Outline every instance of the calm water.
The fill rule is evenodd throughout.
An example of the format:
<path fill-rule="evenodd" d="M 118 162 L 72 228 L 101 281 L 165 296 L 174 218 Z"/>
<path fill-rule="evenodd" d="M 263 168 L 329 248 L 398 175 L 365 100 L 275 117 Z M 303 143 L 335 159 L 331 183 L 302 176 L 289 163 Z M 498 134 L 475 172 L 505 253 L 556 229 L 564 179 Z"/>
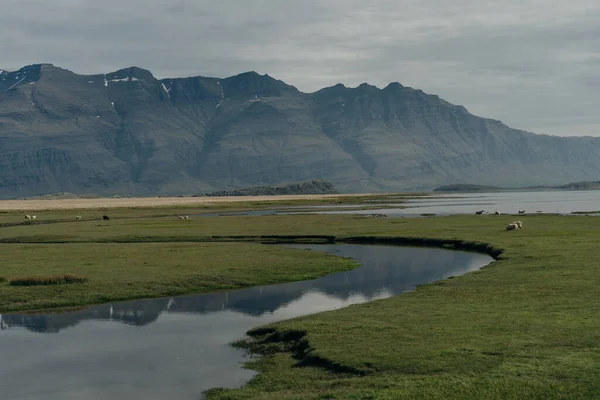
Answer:
<path fill-rule="evenodd" d="M 456 214 L 474 214 L 476 210 L 483 209 L 487 212 L 499 211 L 503 214 L 517 214 L 519 209 L 524 209 L 527 213 L 532 214 L 537 212 L 567 214 L 577 211 L 600 211 L 600 191 L 545 191 L 543 192 L 515 192 L 493 193 L 461 194 L 445 194 L 435 195 L 424 198 L 406 201 L 403 206 L 407 208 L 386 208 L 355 211 L 319 211 L 318 214 L 360 214 L 381 213 L 390 216 L 417 216 L 423 214 L 447 215 Z"/>
<path fill-rule="evenodd" d="M 370 214 L 374 213 L 385 214 L 391 217 L 415 217 L 424 214 L 449 215 L 454 214 L 474 214 L 476 210 L 483 209 L 487 212 L 499 211 L 503 214 L 517 214 L 519 209 L 525 209 L 528 214 L 541 212 L 548 213 L 569 214 L 576 211 L 600 211 L 600 191 L 543 191 L 541 192 L 515 192 L 493 193 L 459 194 L 440 194 L 408 200 L 402 204 L 403 208 L 371 208 L 367 210 L 342 210 L 330 211 L 329 208 L 348 208 L 365 206 L 365 204 L 325 205 L 313 205 L 309 206 L 259 210 L 216 213 L 199 214 L 203 216 L 232 215 L 247 215 L 252 216 L 293 214 Z M 380 207 L 393 207 L 397 204 L 382 203 Z M 315 209 L 315 211 L 293 211 L 293 208 L 304 209 Z M 366 204 L 371 207 L 374 203 Z"/>
<path fill-rule="evenodd" d="M 94 306 L 80 312 L 33 315 L 2 315 L 0 325 L 0 398 L 13 400 L 28 399 L 43 400 L 199 399 L 203 391 L 216 386 L 233 387 L 242 385 L 254 375 L 253 371 L 243 369 L 244 353 L 229 347 L 229 343 L 243 337 L 247 330 L 267 323 L 392 296 L 414 289 L 416 285 L 459 275 L 478 269 L 492 261 L 488 255 L 437 249 L 385 246 L 342 245 L 285 245 L 293 248 L 317 250 L 358 260 L 362 264 L 360 268 L 310 281 L 258 287 L 220 293 L 117 303 Z"/>

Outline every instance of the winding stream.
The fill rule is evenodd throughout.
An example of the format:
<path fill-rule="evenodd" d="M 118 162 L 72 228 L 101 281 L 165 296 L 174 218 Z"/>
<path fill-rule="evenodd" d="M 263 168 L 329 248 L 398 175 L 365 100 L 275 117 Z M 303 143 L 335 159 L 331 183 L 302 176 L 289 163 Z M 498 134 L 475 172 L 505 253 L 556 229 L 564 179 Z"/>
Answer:
<path fill-rule="evenodd" d="M 362 266 L 353 270 L 323 277 L 315 280 L 257 287 L 218 293 L 133 301 L 93 306 L 78 312 L 48 314 L 0 314 L 0 398 L 15 400 L 47 400 L 194 399 L 199 399 L 203 391 L 213 387 L 239 387 L 256 374 L 241 367 L 245 359 L 243 351 L 229 347 L 230 343 L 243 337 L 248 329 L 273 322 L 397 295 L 414 289 L 417 285 L 463 274 L 481 268 L 494 260 L 483 254 L 438 249 L 372 245 L 332 244 L 328 245 L 284 245 L 293 248 L 317 250 L 358 260 Z"/>

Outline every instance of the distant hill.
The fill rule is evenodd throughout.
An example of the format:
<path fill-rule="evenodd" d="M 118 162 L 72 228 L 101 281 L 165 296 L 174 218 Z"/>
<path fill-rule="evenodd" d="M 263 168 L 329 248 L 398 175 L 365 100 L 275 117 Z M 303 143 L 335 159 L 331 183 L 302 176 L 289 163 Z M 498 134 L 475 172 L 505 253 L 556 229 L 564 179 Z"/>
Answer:
<path fill-rule="evenodd" d="M 600 181 L 584 181 L 580 182 L 572 182 L 558 187 L 559 189 L 570 190 L 596 190 L 600 189 Z"/>
<path fill-rule="evenodd" d="M 498 121 L 479 117 L 434 95 L 393 82 L 381 89 L 365 83 L 353 88 L 339 84 L 310 93 L 301 92 L 293 86 L 267 75 L 249 72 L 225 78 L 197 77 L 157 79 L 150 71 L 135 66 L 103 74 L 81 75 L 50 64 L 35 64 L 13 71 L 0 71 L 0 198 L 15 198 L 62 192 L 128 196 L 180 195 L 320 179 L 330 182 L 341 192 L 378 192 L 421 191 L 452 182 L 467 182 L 485 186 L 550 185 L 579 180 L 595 180 L 600 174 L 600 138 L 539 135 L 511 128 Z"/>
<path fill-rule="evenodd" d="M 506 190 L 505 188 L 494 186 L 479 185 L 471 184 L 453 184 L 451 185 L 446 185 L 438 187 L 433 190 L 435 192 L 474 192 L 495 191 L 499 191 Z"/>
<path fill-rule="evenodd" d="M 600 181 L 583 181 L 579 182 L 572 182 L 567 184 L 552 186 L 546 185 L 532 186 L 517 188 L 512 188 L 480 185 L 468 184 L 457 184 L 441 186 L 434 189 L 433 192 L 481 192 L 504 191 L 520 191 L 543 190 L 600 190 Z"/>
<path fill-rule="evenodd" d="M 311 180 L 313 181 L 276 185 L 272 185 L 240 189 L 219 191 L 195 195 L 198 196 L 267 196 L 286 195 L 335 194 L 339 193 L 330 182 L 319 180 Z"/>

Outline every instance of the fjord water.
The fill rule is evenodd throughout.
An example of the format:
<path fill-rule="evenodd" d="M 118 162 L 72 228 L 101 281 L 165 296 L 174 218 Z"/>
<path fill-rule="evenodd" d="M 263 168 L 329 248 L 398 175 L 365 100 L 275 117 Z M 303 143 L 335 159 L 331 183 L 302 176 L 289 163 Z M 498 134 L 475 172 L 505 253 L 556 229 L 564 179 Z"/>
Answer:
<path fill-rule="evenodd" d="M 503 214 L 517 214 L 519 210 L 525 210 L 529 215 L 540 212 L 545 213 L 568 214 L 575 212 L 595 212 L 600 211 L 600 190 L 587 190 L 585 191 L 550 191 L 528 192 L 521 191 L 484 193 L 438 194 L 405 200 L 401 208 L 390 208 L 393 204 L 382 204 L 385 208 L 362 210 L 354 210 L 318 211 L 319 214 L 362 214 L 381 213 L 391 216 L 418 216 L 422 214 L 449 215 L 454 214 L 472 214 L 477 210 L 483 209 L 487 212 L 492 213 L 497 210 Z"/>
<path fill-rule="evenodd" d="M 229 347 L 230 343 L 243 337 L 248 329 L 272 322 L 397 295 L 414 289 L 417 285 L 463 274 L 480 268 L 491 262 L 492 258 L 483 254 L 427 248 L 348 244 L 314 245 L 286 245 L 286 247 L 321 251 L 358 260 L 361 267 L 309 281 L 256 287 L 226 292 L 115 303 L 95 306 L 76 312 L 38 314 L 8 314 L 0 316 L 0 398 L 15 400 L 49 400 L 192 399 L 199 399 L 203 391 L 215 387 L 238 387 L 248 381 L 256 373 L 242 368 L 245 357 L 242 351 Z"/>
<path fill-rule="evenodd" d="M 519 210 L 526 210 L 527 214 L 543 213 L 570 214 L 574 212 L 589 212 L 597 214 L 600 209 L 600 190 L 570 191 L 562 191 L 550 191 L 528 192 L 522 191 L 483 193 L 447 193 L 434 194 L 407 199 L 397 198 L 402 203 L 375 203 L 328 205 L 310 205 L 256 210 L 197 214 L 201 216 L 237 215 L 257 216 L 291 214 L 371 214 L 376 213 L 383 214 L 393 217 L 415 217 L 425 214 L 447 215 L 458 214 L 472 214 L 477 210 L 483 209 L 487 212 L 492 213 L 497 210 L 503 214 L 517 214 Z M 355 209 L 366 206 L 370 207 L 367 209 Z M 329 210 L 334 207 L 338 210 Z M 355 208 L 347 210 L 343 208 Z"/>

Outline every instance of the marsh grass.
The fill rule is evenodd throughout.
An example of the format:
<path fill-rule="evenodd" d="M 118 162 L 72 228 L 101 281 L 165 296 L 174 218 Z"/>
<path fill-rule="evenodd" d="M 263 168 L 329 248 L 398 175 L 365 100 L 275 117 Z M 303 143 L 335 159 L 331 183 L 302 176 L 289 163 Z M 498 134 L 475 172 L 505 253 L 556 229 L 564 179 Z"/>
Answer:
<path fill-rule="evenodd" d="M 88 278 L 71 274 L 64 274 L 66 275 L 51 276 L 47 277 L 41 276 L 32 276 L 10 280 L 8 285 L 15 286 L 39 286 L 60 285 L 64 285 L 80 283 L 86 283 L 88 280 Z"/>
<path fill-rule="evenodd" d="M 324 275 L 349 269 L 358 266 L 354 261 L 327 255 L 252 243 L 179 243 L 158 242 L 154 243 L 72 243 L 50 244 L 0 244 L 0 262 L 2 273 L 23 284 L 38 283 L 44 279 L 29 279 L 29 277 L 56 277 L 70 273 L 90 279 L 83 285 L 46 285 L 37 287 L 8 285 L 0 285 L 0 312 L 35 310 L 51 308 L 61 308 L 132 299 L 199 293 L 300 280 L 313 279 Z"/>
<path fill-rule="evenodd" d="M 545 399 L 599 399 L 600 386 L 600 253 L 596 250 L 600 229 L 600 218 L 533 214 L 519 216 L 524 230 L 509 233 L 503 228 L 517 216 L 456 216 L 428 218 L 359 219 L 349 215 L 320 215 L 247 217 L 239 216 L 197 218 L 183 224 L 170 218 L 150 217 L 135 209 L 132 218 L 112 219 L 107 226 L 96 226 L 96 222 L 8 227 L 0 229 L 0 239 L 22 243 L 0 244 L 0 263 L 4 276 L 56 275 L 64 273 L 63 265 L 81 266 L 71 272 L 91 278 L 87 285 L 48 286 L 39 288 L 0 286 L 0 311 L 64 306 L 121 299 L 188 293 L 305 279 L 353 267 L 347 261 L 314 253 L 248 243 L 244 240 L 276 240 L 276 235 L 334 237 L 346 241 L 428 245 L 459 249 L 468 245 L 496 255 L 497 261 L 476 272 L 418 287 L 415 291 L 395 297 L 285 321 L 251 331 L 248 343 L 235 343 L 260 356 L 246 365 L 260 372 L 250 383 L 238 390 L 217 389 L 207 392 L 208 399 Z M 43 241 L 61 241 L 70 243 L 44 245 Z M 236 243 L 208 243 L 228 238 Z M 39 244 L 24 244 L 31 239 Z"/>
<path fill-rule="evenodd" d="M 449 248 L 464 248 L 469 244 L 497 257 L 497 261 L 479 271 L 418 287 L 416 291 L 387 299 L 281 322 L 251 331 L 249 340 L 235 344 L 261 357 L 246 364 L 261 373 L 244 387 L 236 390 L 217 389 L 206 393 L 209 399 L 492 399 L 596 399 L 600 393 L 600 319 L 595 317 L 600 313 L 600 254 L 596 250 L 600 219 L 549 215 L 520 216 L 525 228 L 517 232 L 503 232 L 502 224 L 516 218 L 510 215 L 499 217 L 452 216 L 429 219 L 362 221 L 361 227 L 353 220 L 331 220 L 322 233 L 337 232 L 349 242 L 383 242 L 402 244 L 438 245 Z M 299 223 L 295 230 L 310 233 L 304 224 Z M 301 340 L 292 337 L 297 332 L 303 332 Z M 358 232 L 371 234 L 347 238 Z"/>

